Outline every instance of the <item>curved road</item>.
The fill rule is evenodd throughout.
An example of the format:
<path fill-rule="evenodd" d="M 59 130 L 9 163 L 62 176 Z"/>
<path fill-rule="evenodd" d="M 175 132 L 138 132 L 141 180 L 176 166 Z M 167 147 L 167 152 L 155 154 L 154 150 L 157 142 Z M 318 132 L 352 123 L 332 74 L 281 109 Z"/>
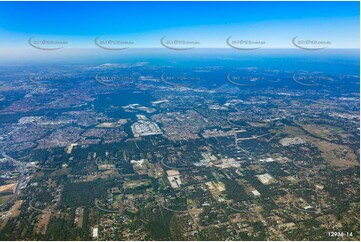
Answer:
<path fill-rule="evenodd" d="M 295 202 L 292 203 L 292 204 L 294 208 L 295 208 L 300 211 L 310 213 L 316 213 L 319 211 L 317 210 L 308 210 L 300 208 L 296 206 Z"/>
<path fill-rule="evenodd" d="M 46 209 L 41 209 L 35 208 L 32 204 L 33 200 L 32 199 L 29 203 L 29 207 L 34 210 L 39 212 L 44 213 L 48 210 Z"/>
<path fill-rule="evenodd" d="M 255 211 L 250 210 L 242 210 L 236 209 L 230 206 L 229 203 L 226 203 L 228 208 L 230 208 L 230 209 L 235 211 L 238 212 L 242 212 L 251 213 Z"/>
<path fill-rule="evenodd" d="M 95 206 L 100 210 L 104 212 L 111 213 L 123 213 L 121 211 L 117 210 L 110 210 L 102 208 L 98 205 L 98 201 L 96 199 L 95 204 Z"/>
<path fill-rule="evenodd" d="M 169 211 L 173 212 L 184 213 L 188 213 L 188 210 L 179 210 L 171 209 L 165 206 L 164 205 L 165 201 L 161 202 L 163 203 L 160 203 L 163 208 Z"/>
<path fill-rule="evenodd" d="M 160 161 L 163 166 L 169 169 L 180 170 L 185 170 L 190 168 L 181 168 L 171 167 L 167 165 L 165 165 L 163 161 L 164 159 L 164 158 Z"/>

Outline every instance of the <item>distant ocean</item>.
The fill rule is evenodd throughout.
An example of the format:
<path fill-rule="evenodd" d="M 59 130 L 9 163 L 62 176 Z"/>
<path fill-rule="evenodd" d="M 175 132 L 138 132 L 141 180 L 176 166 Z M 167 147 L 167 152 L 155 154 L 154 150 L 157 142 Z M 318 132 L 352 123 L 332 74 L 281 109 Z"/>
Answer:
<path fill-rule="evenodd" d="M 7 60 L 3 59 L 0 66 L 10 64 L 42 64 L 47 63 L 78 64 L 91 64 L 98 65 L 108 63 L 121 63 L 132 64 L 142 62 L 147 62 L 154 66 L 193 67 L 219 66 L 233 68 L 245 68 L 254 67 L 262 69 L 267 69 L 289 71 L 297 71 L 301 70 L 314 71 L 318 71 L 333 74 L 359 75 L 360 72 L 359 49 L 330 49 L 316 50 L 288 49 L 267 49 L 249 50 L 221 49 L 195 49 L 183 51 L 162 48 L 144 49 L 130 49 L 119 51 L 108 51 L 95 48 L 90 49 L 63 49 L 56 53 L 47 54 L 26 50 L 23 57 L 21 53 L 16 53 L 15 57 Z"/>

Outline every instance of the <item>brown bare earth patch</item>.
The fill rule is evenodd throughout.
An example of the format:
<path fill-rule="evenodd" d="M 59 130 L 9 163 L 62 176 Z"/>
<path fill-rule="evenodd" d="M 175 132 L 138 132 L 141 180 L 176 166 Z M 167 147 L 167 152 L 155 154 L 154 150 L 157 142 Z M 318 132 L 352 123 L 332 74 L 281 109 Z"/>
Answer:
<path fill-rule="evenodd" d="M 95 180 L 96 176 L 92 175 L 88 175 L 86 179 L 86 181 L 90 182 Z"/>
<path fill-rule="evenodd" d="M 335 126 L 326 125 L 308 124 L 300 124 L 305 130 L 314 135 L 323 139 L 325 139 L 329 141 L 336 140 L 340 137 L 343 139 L 343 142 L 347 141 L 348 139 L 351 135 L 345 132 L 342 128 Z"/>
<path fill-rule="evenodd" d="M 2 230 L 6 225 L 9 219 L 9 217 L 5 217 L 5 218 L 0 219 L 0 230 Z"/>
<path fill-rule="evenodd" d="M 17 200 L 14 204 L 10 210 L 10 217 L 17 217 L 20 213 L 21 211 L 18 209 L 20 208 L 22 203 L 23 203 L 23 200 Z"/>
<path fill-rule="evenodd" d="M 358 165 L 358 161 L 356 156 L 353 151 L 353 150 L 346 146 L 340 145 L 325 141 L 320 141 L 314 140 L 314 142 L 313 142 L 316 147 L 322 151 L 322 157 L 333 165 L 340 168 L 347 168 L 351 167 L 356 166 Z"/>
<path fill-rule="evenodd" d="M 288 134 L 297 136 L 311 143 L 318 148 L 321 152 L 322 158 L 326 160 L 330 164 L 341 169 L 346 169 L 350 167 L 358 166 L 359 164 L 358 160 L 356 155 L 350 147 L 343 145 L 336 144 L 331 142 L 312 137 L 308 135 L 303 131 L 299 128 L 292 126 L 288 126 L 283 130 Z"/>
<path fill-rule="evenodd" d="M 15 189 L 16 185 L 16 183 L 11 183 L 13 184 L 9 184 L 0 186 L 0 192 L 9 191 L 13 191 Z"/>
<path fill-rule="evenodd" d="M 35 231 L 38 233 L 45 234 L 47 230 L 48 225 L 51 215 L 51 211 L 47 210 L 43 213 L 38 216 L 38 222 L 35 227 Z"/>
<path fill-rule="evenodd" d="M 84 208 L 80 208 L 79 211 L 78 219 L 77 224 L 76 224 L 78 228 L 82 228 L 83 224 L 84 210 Z"/>
<path fill-rule="evenodd" d="M 332 136 L 331 130 L 330 130 L 325 127 L 321 125 L 311 124 L 302 124 L 301 126 L 310 133 L 314 135 L 331 141 L 331 140 L 335 139 Z"/>
<path fill-rule="evenodd" d="M 200 215 L 202 213 L 203 209 L 201 208 L 194 207 L 189 209 L 188 210 L 190 215 L 195 223 L 195 224 L 199 224 L 200 220 L 199 214 Z"/>

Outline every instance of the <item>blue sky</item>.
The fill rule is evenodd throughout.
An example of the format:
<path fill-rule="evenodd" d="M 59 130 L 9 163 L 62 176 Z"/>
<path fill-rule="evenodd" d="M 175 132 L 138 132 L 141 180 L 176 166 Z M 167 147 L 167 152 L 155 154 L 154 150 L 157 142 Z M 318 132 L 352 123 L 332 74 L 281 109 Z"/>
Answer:
<path fill-rule="evenodd" d="M 28 47 L 28 37 L 45 38 L 55 38 L 69 41 L 69 47 L 94 47 L 94 38 L 98 36 L 105 38 L 117 38 L 136 42 L 134 47 L 161 47 L 159 41 L 162 36 L 201 41 L 202 47 L 222 47 L 226 48 L 225 39 L 230 36 L 243 39 L 261 40 L 267 43 L 266 48 L 292 48 L 291 39 L 296 36 L 303 38 L 325 40 L 332 41 L 332 48 L 359 48 L 359 2 L 207 2 L 73 2 L 0 2 L 0 48 L 19 47 Z"/>

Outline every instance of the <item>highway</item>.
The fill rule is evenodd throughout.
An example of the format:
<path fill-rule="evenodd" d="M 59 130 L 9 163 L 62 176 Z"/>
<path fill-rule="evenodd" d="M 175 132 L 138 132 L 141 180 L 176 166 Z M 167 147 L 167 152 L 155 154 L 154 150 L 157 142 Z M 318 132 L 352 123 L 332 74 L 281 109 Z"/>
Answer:
<path fill-rule="evenodd" d="M 4 152 L 2 152 L 2 156 L 14 163 L 18 168 L 19 171 L 20 169 L 20 173 L 19 177 L 18 182 L 14 191 L 14 195 L 16 195 L 18 192 L 20 186 L 24 179 L 24 176 L 26 172 L 25 164 L 21 162 L 16 160 L 13 158 L 9 156 Z"/>
<path fill-rule="evenodd" d="M 25 175 L 26 171 L 25 164 L 21 162 L 16 160 L 13 158 L 9 156 L 3 151 L 2 154 L 2 156 L 15 164 L 18 168 L 19 171 L 20 169 L 20 173 L 18 181 L 16 186 L 13 192 L 13 194 L 10 199 L 7 200 L 6 203 L 2 204 L 1 207 L 3 207 L 7 204 L 13 201 L 13 200 L 17 194 L 19 190 L 20 186 L 24 180 Z"/>

